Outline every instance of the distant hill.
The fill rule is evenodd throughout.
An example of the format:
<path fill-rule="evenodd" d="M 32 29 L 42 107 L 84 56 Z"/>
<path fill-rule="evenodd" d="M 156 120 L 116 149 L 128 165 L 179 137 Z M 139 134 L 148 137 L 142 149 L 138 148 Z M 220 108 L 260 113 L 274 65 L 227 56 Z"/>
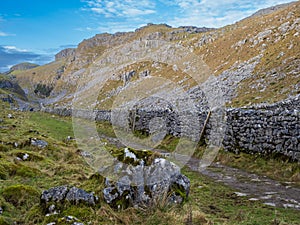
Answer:
<path fill-rule="evenodd" d="M 297 2 L 295 1 L 293 1 L 293 2 L 281 4 L 274 6 L 259 10 L 250 17 L 261 16 L 273 13 L 274 12 L 291 5 Z"/>
<path fill-rule="evenodd" d="M 11 67 L 8 73 L 10 73 L 14 71 L 22 71 L 32 69 L 39 66 L 38 64 L 28 63 L 29 62 L 25 62 L 23 63 L 22 63 L 15 65 Z"/>

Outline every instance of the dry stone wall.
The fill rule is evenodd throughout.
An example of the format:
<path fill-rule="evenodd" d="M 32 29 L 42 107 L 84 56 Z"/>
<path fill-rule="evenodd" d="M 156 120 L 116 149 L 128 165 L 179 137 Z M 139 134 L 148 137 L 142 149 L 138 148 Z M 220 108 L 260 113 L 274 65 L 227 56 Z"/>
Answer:
<path fill-rule="evenodd" d="M 223 141 L 223 145 L 226 150 L 238 153 L 241 151 L 249 153 L 256 153 L 266 155 L 273 154 L 271 155 L 281 154 L 285 155 L 294 160 L 300 160 L 300 95 L 285 101 L 270 105 L 261 105 L 250 108 L 238 108 L 226 109 L 226 127 Z M 129 122 L 134 126 L 134 130 L 139 130 L 147 133 L 151 133 L 150 122 L 155 118 L 162 118 L 166 124 L 167 133 L 171 135 L 180 137 L 184 122 L 175 112 L 163 111 L 147 111 L 139 109 L 132 114 L 135 118 L 131 118 Z M 221 126 L 220 121 L 215 119 L 217 117 L 211 117 L 206 127 L 205 134 L 205 138 L 216 139 L 215 135 L 223 135 L 220 133 L 210 134 L 214 126 Z M 184 127 L 184 130 L 189 129 L 192 134 L 196 129 L 201 130 L 207 117 L 207 112 L 202 112 L 198 114 L 197 119 L 194 124 L 200 124 L 201 127 L 195 127 L 189 123 L 189 128 Z M 214 114 L 218 112 L 211 112 Z"/>
<path fill-rule="evenodd" d="M 249 108 L 234 108 L 226 109 L 225 132 L 223 142 L 223 146 L 225 150 L 238 153 L 242 151 L 253 154 L 274 155 L 278 154 L 287 156 L 296 161 L 300 161 L 300 95 L 289 99 L 272 105 L 265 104 Z M 151 121 L 156 118 L 160 118 L 165 125 L 166 133 L 178 137 L 182 136 L 183 130 L 185 134 L 191 133 L 195 137 L 195 130 L 201 131 L 208 114 L 208 111 L 202 111 L 191 118 L 198 120 L 193 123 L 186 123 L 183 119 L 185 117 L 169 109 L 164 110 L 160 108 L 154 110 L 137 109 L 129 113 L 128 121 L 129 127 L 133 130 L 142 131 L 146 133 L 154 133 L 151 129 Z M 88 112 L 85 110 L 76 110 L 75 116 L 86 118 L 91 118 L 97 121 L 111 121 L 111 111 L 96 110 L 92 112 Z M 215 126 L 221 126 L 215 118 L 211 117 L 205 129 L 204 138 L 217 139 L 210 133 Z M 44 109 L 44 111 L 65 116 L 71 116 L 73 111 L 61 108 L 54 109 Z M 214 135 L 223 135 L 215 133 Z M 188 127 L 184 125 L 188 124 Z"/>
<path fill-rule="evenodd" d="M 239 152 L 240 151 L 245 151 L 249 153 L 270 154 L 282 154 L 290 157 L 295 160 L 300 160 L 300 95 L 286 101 L 271 105 L 262 105 L 248 109 L 240 108 L 227 110 L 227 127 L 225 137 L 223 143 L 225 149 L 229 151 Z"/>

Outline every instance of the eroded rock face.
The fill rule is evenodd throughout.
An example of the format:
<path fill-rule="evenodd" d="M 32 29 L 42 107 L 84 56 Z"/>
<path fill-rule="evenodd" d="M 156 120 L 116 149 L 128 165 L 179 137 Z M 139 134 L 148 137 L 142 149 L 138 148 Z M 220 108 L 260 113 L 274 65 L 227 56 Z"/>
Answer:
<path fill-rule="evenodd" d="M 75 187 L 61 186 L 57 186 L 59 187 L 54 187 L 43 191 L 40 198 L 41 202 L 42 205 L 46 212 L 51 214 L 52 213 L 56 212 L 56 208 L 58 211 L 60 207 L 61 208 L 64 203 L 69 203 L 73 205 L 84 204 L 91 206 L 95 206 L 99 200 L 97 196 L 96 196 L 92 193 L 88 193 L 85 191 L 81 189 Z"/>
<path fill-rule="evenodd" d="M 114 208 L 126 208 L 130 206 L 139 207 L 146 207 L 155 205 L 161 203 L 169 204 L 176 203 L 181 203 L 189 196 L 190 183 L 189 179 L 180 173 L 180 168 L 176 165 L 163 158 L 157 158 L 147 165 L 147 159 L 139 159 L 138 155 L 126 148 L 123 161 L 131 161 L 130 165 L 121 162 L 115 165 L 115 171 L 119 178 L 117 181 L 112 181 L 106 177 L 105 186 L 103 193 L 105 201 Z"/>

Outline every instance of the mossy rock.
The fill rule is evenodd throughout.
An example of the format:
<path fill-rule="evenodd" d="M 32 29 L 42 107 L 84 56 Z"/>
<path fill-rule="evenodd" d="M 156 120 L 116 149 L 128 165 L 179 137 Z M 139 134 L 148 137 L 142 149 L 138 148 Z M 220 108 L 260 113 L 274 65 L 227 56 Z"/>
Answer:
<path fill-rule="evenodd" d="M 147 166 L 151 165 L 156 158 L 164 158 L 158 153 L 146 150 L 136 150 L 132 148 L 127 148 L 123 149 L 124 148 L 118 149 L 120 148 L 109 148 L 110 154 L 112 154 L 112 156 L 116 158 L 121 162 L 126 164 L 135 166 L 140 165 L 141 161 L 143 161 L 146 166 Z M 136 161 L 134 158 L 126 157 L 125 153 L 125 149 L 132 153 L 136 156 Z"/>
<path fill-rule="evenodd" d="M 39 203 L 40 195 L 39 191 L 35 188 L 31 186 L 19 184 L 15 185 L 9 186 L 2 190 L 1 194 L 5 200 L 7 202 L 15 206 L 16 207 L 24 207 L 28 209 L 29 209 L 34 205 L 38 203 Z"/>

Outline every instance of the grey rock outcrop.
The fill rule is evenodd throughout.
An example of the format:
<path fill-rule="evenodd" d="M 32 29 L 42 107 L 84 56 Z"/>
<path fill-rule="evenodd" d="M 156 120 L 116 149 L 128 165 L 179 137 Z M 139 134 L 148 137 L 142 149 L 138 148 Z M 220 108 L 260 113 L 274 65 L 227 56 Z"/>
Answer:
<path fill-rule="evenodd" d="M 27 100 L 27 99 L 26 95 L 24 91 L 18 84 L 7 77 L 8 78 L 1 79 L 1 76 L 0 78 L 0 89 L 4 89 L 9 91 L 12 92 L 14 93 L 12 94 L 18 94 L 19 97 L 25 99 L 23 100 Z M 14 95 L 10 95 L 11 99 L 12 98 L 16 97 Z"/>
<path fill-rule="evenodd" d="M 95 206 L 98 202 L 99 200 L 97 196 L 96 196 L 92 193 L 88 193 L 85 191 L 81 189 L 75 187 L 61 186 L 57 186 L 59 187 L 54 187 L 43 191 L 40 198 L 41 204 L 46 213 L 51 213 L 56 212 L 56 208 L 58 211 L 59 209 L 64 207 L 63 203 L 69 203 L 73 205 L 84 204 L 88 205 L 89 206 Z"/>
<path fill-rule="evenodd" d="M 116 181 L 112 181 L 107 177 L 105 183 L 105 188 L 103 191 L 105 201 L 114 208 L 126 208 L 130 206 L 139 207 L 145 207 L 154 206 L 160 202 L 167 204 L 172 204 L 181 203 L 189 196 L 190 182 L 188 178 L 180 173 L 180 168 L 172 162 L 162 158 L 156 158 L 150 165 L 146 165 L 145 161 L 137 158 L 138 156 L 129 150 L 127 148 L 127 157 L 131 158 L 134 162 L 138 162 L 138 165 L 125 165 L 121 163 L 115 164 L 115 172 L 120 178 Z"/>
<path fill-rule="evenodd" d="M 65 200 L 69 202 L 77 205 L 78 204 L 82 202 L 83 202 L 89 205 L 95 205 L 98 200 L 97 196 L 96 198 L 91 192 L 90 194 L 83 190 L 75 187 L 72 187 L 68 192 L 66 196 Z"/>
<path fill-rule="evenodd" d="M 72 48 L 68 48 L 66 49 L 65 49 L 61 51 L 55 55 L 55 59 L 56 61 L 67 58 L 74 58 L 76 53 L 76 49 Z"/>
<path fill-rule="evenodd" d="M 58 187 L 55 187 L 48 190 L 43 191 L 41 197 L 41 202 L 44 203 L 48 203 L 52 201 L 55 202 L 62 202 L 65 198 L 67 194 L 68 190 L 68 187 L 66 186 L 62 186 Z"/>
<path fill-rule="evenodd" d="M 192 33 L 192 34 L 195 33 L 202 33 L 214 30 L 214 28 L 201 27 L 191 26 L 180 26 L 179 28 L 183 29 L 185 32 Z"/>

